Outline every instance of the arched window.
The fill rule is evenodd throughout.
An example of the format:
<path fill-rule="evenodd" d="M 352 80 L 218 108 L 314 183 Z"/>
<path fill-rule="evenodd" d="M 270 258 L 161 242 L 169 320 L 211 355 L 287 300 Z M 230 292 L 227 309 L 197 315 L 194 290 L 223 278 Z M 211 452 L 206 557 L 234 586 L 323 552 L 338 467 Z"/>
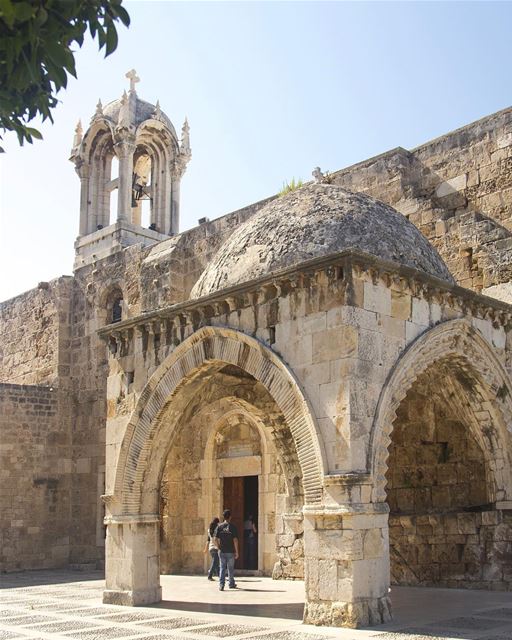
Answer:
<path fill-rule="evenodd" d="M 119 322 L 126 318 L 126 310 L 123 293 L 119 285 L 115 285 L 104 292 L 101 298 L 103 304 L 100 303 L 98 311 L 100 315 L 99 316 L 100 324 L 111 324 Z"/>
<path fill-rule="evenodd" d="M 120 322 L 122 319 L 123 301 L 123 297 L 116 297 L 113 301 L 112 305 L 111 322 L 114 323 Z"/>

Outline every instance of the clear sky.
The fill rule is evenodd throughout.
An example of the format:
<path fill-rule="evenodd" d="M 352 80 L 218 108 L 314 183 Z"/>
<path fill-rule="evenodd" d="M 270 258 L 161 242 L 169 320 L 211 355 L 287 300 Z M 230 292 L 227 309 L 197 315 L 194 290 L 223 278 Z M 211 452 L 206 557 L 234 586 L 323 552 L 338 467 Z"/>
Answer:
<path fill-rule="evenodd" d="M 133 20 L 130 29 L 119 28 L 119 49 L 106 60 L 89 41 L 77 54 L 78 77 L 59 95 L 63 103 L 55 110 L 55 125 L 43 125 L 44 141 L 20 148 L 9 135 L 4 144 L 8 152 L 0 158 L 0 299 L 9 298 L 52 278 L 71 273 L 78 225 L 79 181 L 68 159 L 77 118 L 87 126 L 99 97 L 105 103 L 120 96 L 129 83 L 123 75 L 134 66 L 141 80 L 137 87 L 139 98 L 160 103 L 179 133 L 186 115 L 191 127 L 192 159 L 181 184 L 182 230 L 193 227 L 201 216 L 214 218 L 275 193 L 292 177 L 309 180 L 314 166 L 333 171 L 398 146 L 410 148 L 512 104 L 511 57 L 512 4 L 505 2 L 185 2 L 138 1 L 124 2 Z"/>

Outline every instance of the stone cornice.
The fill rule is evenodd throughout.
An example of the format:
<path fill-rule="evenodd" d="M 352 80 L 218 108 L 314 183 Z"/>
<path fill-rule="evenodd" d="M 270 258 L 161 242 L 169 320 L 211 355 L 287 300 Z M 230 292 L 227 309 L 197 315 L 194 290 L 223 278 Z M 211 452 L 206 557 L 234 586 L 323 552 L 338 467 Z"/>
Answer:
<path fill-rule="evenodd" d="M 183 326 L 190 322 L 195 328 L 208 323 L 209 319 L 271 300 L 311 284 L 321 273 L 343 290 L 349 305 L 351 283 L 354 276 L 372 281 L 394 289 L 446 305 L 459 310 L 468 315 L 489 319 L 501 326 L 507 326 L 512 321 L 512 306 L 506 303 L 434 277 L 421 271 L 354 250 L 347 251 L 313 259 L 292 267 L 277 271 L 246 283 L 227 288 L 206 296 L 150 311 L 118 323 L 107 325 L 97 332 L 104 341 L 113 338 L 118 340 L 135 329 L 154 333 L 156 327 L 166 322 Z"/>

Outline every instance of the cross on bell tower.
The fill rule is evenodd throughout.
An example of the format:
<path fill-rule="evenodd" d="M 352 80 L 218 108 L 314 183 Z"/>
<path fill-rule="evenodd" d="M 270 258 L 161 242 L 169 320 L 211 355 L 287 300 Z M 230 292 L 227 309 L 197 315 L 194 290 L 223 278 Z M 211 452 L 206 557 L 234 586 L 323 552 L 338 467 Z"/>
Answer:
<path fill-rule="evenodd" d="M 124 75 L 124 76 L 130 80 L 130 92 L 135 92 L 135 84 L 139 82 L 140 82 L 140 78 L 138 77 L 136 72 L 135 69 L 132 69 Z"/>

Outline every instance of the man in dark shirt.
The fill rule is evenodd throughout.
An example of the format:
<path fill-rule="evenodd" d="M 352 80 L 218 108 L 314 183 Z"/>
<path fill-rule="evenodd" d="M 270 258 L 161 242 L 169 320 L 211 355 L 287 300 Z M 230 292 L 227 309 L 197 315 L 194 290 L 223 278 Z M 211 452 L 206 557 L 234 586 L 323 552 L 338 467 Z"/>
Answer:
<path fill-rule="evenodd" d="M 214 540 L 216 545 L 219 550 L 220 570 L 219 581 L 219 590 L 223 591 L 226 577 L 226 569 L 228 574 L 229 588 L 236 588 L 236 584 L 234 578 L 234 568 L 235 562 L 239 555 L 238 538 L 238 532 L 236 526 L 230 522 L 231 518 L 231 511 L 227 508 L 223 513 L 224 521 L 218 525 L 214 533 Z"/>

